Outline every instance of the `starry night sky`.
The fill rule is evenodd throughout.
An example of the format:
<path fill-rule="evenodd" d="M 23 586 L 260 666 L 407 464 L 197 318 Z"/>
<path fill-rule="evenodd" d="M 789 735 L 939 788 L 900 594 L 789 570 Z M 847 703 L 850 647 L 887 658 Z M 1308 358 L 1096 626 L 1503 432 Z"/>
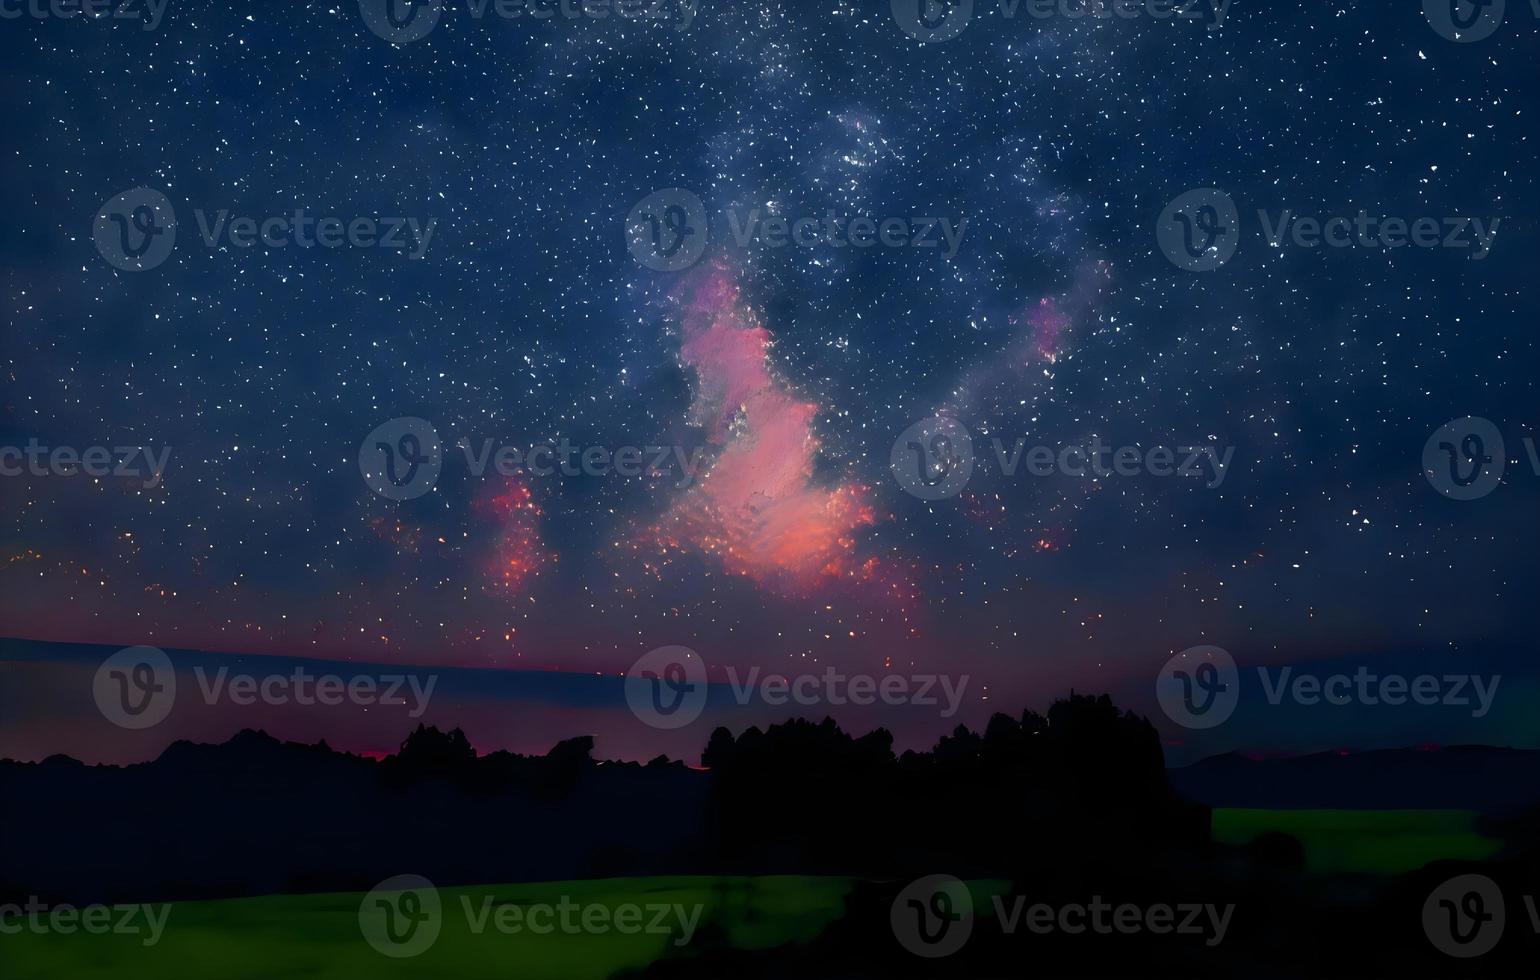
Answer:
<path fill-rule="evenodd" d="M 0 478 L 0 636 L 387 663 L 618 675 L 650 648 L 684 643 L 719 667 L 969 673 L 980 696 L 966 720 L 1043 705 L 1067 691 L 1122 691 L 1146 711 L 1155 669 L 1184 647 L 1218 643 L 1246 663 L 1402 663 L 1503 672 L 1516 709 L 1535 698 L 1536 475 L 1521 442 L 1536 435 L 1537 18 L 1520 2 L 1490 40 L 1458 45 L 1435 34 L 1414 1 L 1234 2 L 1218 32 L 1192 22 L 1006 18 L 988 1 L 957 39 L 922 45 L 898 28 L 886 2 L 703 1 L 693 24 L 475 19 L 458 2 L 426 38 L 396 47 L 368 31 L 356 3 L 170 2 L 162 25 L 23 19 L 0 22 L 6 147 L 0 159 L 0 254 L 6 311 L 0 444 L 171 446 L 164 483 L 54 476 Z M 736 458 L 691 488 L 669 479 L 477 477 L 451 448 L 434 492 L 399 504 L 371 493 L 359 473 L 360 442 L 380 424 L 407 415 L 429 419 L 446 443 L 678 446 Z M 958 418 L 978 442 L 1228 445 L 1235 461 L 1221 488 L 1175 478 L 1004 477 L 986 453 L 961 496 L 931 503 L 907 494 L 888 470 L 894 439 L 937 412 Z M 1254 226 L 1255 210 L 1505 219 L 1487 258 L 1452 249 L 1269 249 Z M 299 207 L 316 216 L 409 216 L 438 222 L 423 258 L 378 248 L 207 248 L 192 212 L 287 216 Z M 947 216 L 968 225 L 955 257 L 917 248 L 739 245 L 721 219 L 755 210 L 783 216 Z M 1161 253 L 1154 226 L 1170 200 L 1198 187 L 1223 188 L 1251 226 L 1234 259 L 1209 274 L 1180 270 Z M 1421 474 L 1423 442 L 1463 415 L 1493 419 L 1509 445 L 1505 485 L 1478 502 L 1444 500 Z M 164 192 L 180 218 L 175 253 L 155 270 L 120 272 L 97 254 L 92 220 L 112 196 L 140 185 Z M 665 187 L 699 194 L 714 231 L 703 260 L 682 274 L 645 269 L 626 246 L 627 213 Z M 1234 731 L 1206 748 L 1300 749 L 1314 740 L 1278 724 Z M 1520 710 L 1449 738 L 1535 744 Z M 556 711 L 532 741 L 572 735 Z"/>

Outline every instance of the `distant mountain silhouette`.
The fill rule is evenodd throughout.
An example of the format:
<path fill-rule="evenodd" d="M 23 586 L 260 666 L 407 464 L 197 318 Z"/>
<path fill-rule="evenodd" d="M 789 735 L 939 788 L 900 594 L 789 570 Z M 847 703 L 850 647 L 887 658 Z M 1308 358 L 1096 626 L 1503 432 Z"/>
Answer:
<path fill-rule="evenodd" d="M 1293 758 L 1256 760 L 1234 753 L 1212 757 L 1190 766 L 1168 770 L 1171 783 L 1184 797 L 1212 807 L 1379 809 L 1470 809 L 1489 814 L 1509 814 L 1540 804 L 1540 751 L 1482 746 L 1461 746 L 1436 749 L 1398 749 L 1348 753 L 1323 753 Z"/>

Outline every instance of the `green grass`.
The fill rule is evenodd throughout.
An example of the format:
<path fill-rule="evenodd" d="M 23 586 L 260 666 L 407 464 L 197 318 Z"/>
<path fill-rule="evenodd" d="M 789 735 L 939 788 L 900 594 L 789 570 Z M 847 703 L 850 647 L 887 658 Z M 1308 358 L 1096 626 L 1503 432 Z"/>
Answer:
<path fill-rule="evenodd" d="M 1215 841 L 1242 846 L 1268 830 L 1284 832 L 1300 840 L 1305 850 L 1307 871 L 1326 873 L 1353 872 L 1396 874 L 1414 870 L 1437 859 L 1487 859 L 1498 853 L 1501 843 L 1476 832 L 1476 812 L 1459 810 L 1306 810 L 1214 809 L 1213 834 Z"/>
<path fill-rule="evenodd" d="M 37 980 L 146 977 L 158 980 L 270 980 L 287 977 L 345 980 L 451 976 L 531 980 L 600 980 L 623 968 L 644 966 L 670 952 L 677 935 L 574 934 L 501 933 L 489 925 L 482 934 L 473 934 L 461 901 L 466 896 L 478 913 L 486 895 L 496 904 L 558 903 L 564 896 L 580 904 L 672 904 L 704 906 L 694 942 L 710 941 L 701 929 L 736 947 L 753 950 L 812 939 L 841 914 L 851 882 L 844 878 L 790 877 L 728 878 L 673 877 L 441 888 L 442 931 L 430 949 L 412 958 L 393 959 L 377 952 L 362 939 L 359 922 L 360 893 L 289 896 L 173 904 L 159 943 L 146 948 L 138 936 L 22 932 L 0 937 L 7 980 Z"/>

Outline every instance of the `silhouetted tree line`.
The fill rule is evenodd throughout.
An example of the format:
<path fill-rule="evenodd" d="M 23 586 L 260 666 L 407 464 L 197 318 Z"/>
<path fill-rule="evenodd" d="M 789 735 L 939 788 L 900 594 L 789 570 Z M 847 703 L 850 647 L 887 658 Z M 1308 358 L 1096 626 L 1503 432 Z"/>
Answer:
<path fill-rule="evenodd" d="M 649 978 L 961 977 L 1152 976 L 1516 976 L 1540 949 L 1521 896 L 1540 895 L 1540 808 L 1491 817 L 1483 826 L 1508 844 L 1491 862 L 1438 862 L 1411 874 L 1385 878 L 1307 873 L 1300 841 L 1274 832 L 1240 848 L 1210 842 L 1207 808 L 1183 801 L 1168 785 L 1159 739 L 1148 721 L 1120 711 L 1105 697 L 1070 696 L 1042 714 L 994 715 L 981 734 L 960 726 L 929 751 L 895 754 L 888 731 L 852 736 L 827 719 L 711 733 L 698 769 L 662 757 L 646 764 L 595 761 L 591 737 L 569 738 L 542 756 L 476 752 L 462 731 L 420 726 L 380 761 L 245 731 L 220 746 L 177 742 L 152 763 L 91 767 L 61 756 L 36 764 L 0 763 L 0 796 L 7 806 L 7 833 L 0 836 L 0 902 L 154 901 L 314 891 L 365 890 L 395 873 L 419 873 L 442 885 L 627 875 L 739 873 L 848 873 L 858 877 L 842 917 L 810 942 L 750 952 L 734 949 L 720 926 L 706 921 L 698 939 L 642 971 Z M 921 959 L 899 946 L 891 923 L 896 898 L 910 880 L 935 873 L 1008 881 L 1002 903 L 1198 903 L 1235 906 L 1225 940 L 1210 947 L 1205 936 L 1009 934 L 982 898 L 966 946 L 943 960 Z M 1476 961 L 1444 960 L 1422 933 L 1423 904 L 1438 884 L 1465 872 L 1490 876 L 1510 898 L 1508 932 L 1498 950 Z"/>
<path fill-rule="evenodd" d="M 863 855 L 896 845 L 911 859 L 937 836 L 974 838 L 982 846 L 1012 836 L 1020 844 L 995 863 L 969 864 L 978 851 L 935 848 L 923 872 L 858 880 L 846 898 L 843 915 L 811 940 L 768 949 L 738 949 L 721 930 L 704 929 L 697 941 L 617 980 L 757 980 L 953 978 L 1170 977 L 1512 978 L 1531 974 L 1540 950 L 1540 805 L 1485 818 L 1479 826 L 1503 846 L 1489 861 L 1437 860 L 1409 873 L 1385 876 L 1307 871 L 1305 848 L 1294 836 L 1271 831 L 1242 846 L 1221 845 L 1194 833 L 1193 811 L 1170 796 L 1147 763 L 1161 754 L 1145 721 L 1116 712 L 1105 698 L 1070 698 L 1042 717 L 1028 712 L 1019 721 L 997 714 L 981 736 L 961 729 L 930 752 L 893 757 L 882 738 L 851 739 L 832 727 L 799 722 L 737 737 L 718 731 L 706 753 L 715 766 L 714 828 L 730 831 L 735 822 L 756 821 L 746 839 L 804 840 L 786 826 L 788 806 L 756 781 L 795 757 L 809 765 L 824 792 L 866 818 L 893 784 L 915 794 L 900 801 L 918 819 L 892 818 L 913 828 L 934 821 L 932 835 L 905 843 L 880 823 Z M 1225 934 L 1158 934 L 1149 930 L 1068 933 L 1007 929 L 999 909 L 1084 905 L 1094 898 L 1111 905 L 1228 907 Z M 912 879 L 937 872 L 972 880 L 975 896 L 969 935 L 961 948 L 941 958 L 918 957 L 894 935 Z M 1498 945 L 1474 959 L 1449 956 L 1433 945 L 1424 917 L 1460 914 L 1460 930 L 1475 928 L 1471 912 L 1504 920 Z M 1456 897 L 1439 906 L 1432 896 L 1453 879 L 1479 874 L 1496 885 L 1507 902 L 1505 911 Z M 1427 772 L 1439 773 L 1451 759 L 1483 758 L 1481 750 L 1464 748 L 1428 758 Z M 1009 885 L 994 903 L 986 877 L 1002 866 L 1009 869 Z M 860 780 L 840 786 L 841 773 L 862 773 Z M 1527 772 L 1528 759 L 1520 757 L 1513 772 Z"/>
<path fill-rule="evenodd" d="M 1197 844 L 1208 839 L 1208 810 L 1182 801 L 1168 786 L 1159 737 L 1147 720 L 1119 711 L 1108 698 L 1072 695 L 1041 715 L 1027 710 L 1020 718 L 994 714 L 982 735 L 960 726 L 928 752 L 892 753 L 892 735 L 880 729 L 862 737 L 848 736 L 830 719 L 819 724 L 798 720 L 734 736 L 725 729 L 715 730 L 701 759 L 713 776 L 707 823 L 712 853 L 728 866 L 749 871 L 769 852 L 818 870 L 890 874 L 945 862 L 984 871 L 1011 867 L 1051 838 L 1058 846 L 1140 848 L 1156 844 Z"/>
<path fill-rule="evenodd" d="M 960 726 L 928 752 L 894 753 L 888 731 L 852 737 L 828 719 L 712 733 L 697 770 L 661 757 L 647 764 L 595 761 L 592 737 L 568 738 L 541 757 L 498 751 L 479 756 L 462 731 L 418 726 L 392 755 L 380 761 L 245 731 L 220 746 L 176 742 L 153 762 L 123 767 L 88 766 L 61 756 L 36 764 L 0 763 L 0 796 L 29 803 L 15 809 L 0 845 L 0 890 L 12 895 L 44 895 L 72 901 L 190 898 L 370 887 L 384 877 L 410 870 L 444 884 L 658 873 L 771 873 L 836 872 L 898 876 L 942 866 L 1001 874 L 1034 851 L 1080 846 L 1144 847 L 1206 840 L 1207 810 L 1184 803 L 1167 786 L 1159 740 L 1147 721 L 1118 711 L 1107 698 L 1072 696 L 1041 715 L 995 716 L 981 735 Z"/>

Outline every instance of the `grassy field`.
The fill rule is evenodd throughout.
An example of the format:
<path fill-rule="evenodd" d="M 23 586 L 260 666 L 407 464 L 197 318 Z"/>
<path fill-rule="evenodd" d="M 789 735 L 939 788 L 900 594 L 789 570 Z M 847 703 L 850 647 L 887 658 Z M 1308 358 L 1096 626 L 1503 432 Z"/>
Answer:
<path fill-rule="evenodd" d="M 440 933 L 424 951 L 409 958 L 391 958 L 365 941 L 360 924 L 361 892 L 176 903 L 170 907 L 159 942 L 146 947 L 144 933 L 69 934 L 25 928 L 0 938 L 6 980 L 74 980 L 150 978 L 157 980 L 266 980 L 287 975 L 329 980 L 444 976 L 560 980 L 602 980 L 623 969 L 644 966 L 674 951 L 681 932 L 676 915 L 667 919 L 668 933 L 600 931 L 505 932 L 487 922 L 478 934 L 473 919 L 505 909 L 566 901 L 585 907 L 643 906 L 643 923 L 655 921 L 649 907 L 699 908 L 692 948 L 721 944 L 752 950 L 811 940 L 843 913 L 843 902 L 853 883 L 847 878 L 786 876 L 746 878 L 669 877 L 476 886 L 438 889 Z M 1502 844 L 1477 832 L 1474 812 L 1454 810 L 1393 810 L 1373 811 L 1217 809 L 1213 812 L 1214 840 L 1242 846 L 1267 831 L 1284 831 L 1302 841 L 1309 871 L 1396 874 L 1441 858 L 1485 859 L 1494 855 Z M 1005 882 L 974 882 L 976 904 L 1005 889 Z"/>
<path fill-rule="evenodd" d="M 1413 870 L 1440 858 L 1486 859 L 1496 854 L 1502 843 L 1477 833 L 1475 812 L 1458 810 L 1300 810 L 1214 809 L 1212 834 L 1217 842 L 1242 845 L 1269 831 L 1280 831 L 1298 838 L 1305 848 L 1307 870 L 1326 873 L 1355 872 L 1394 874 Z"/>
<path fill-rule="evenodd" d="M 620 879 L 439 889 L 442 928 L 435 942 L 419 955 L 395 960 L 378 952 L 363 940 L 358 916 L 363 893 L 338 893 L 173 904 L 158 943 L 146 948 L 140 935 L 39 934 L 27 930 L 0 938 L 7 980 L 73 980 L 147 978 L 158 980 L 271 980 L 278 977 L 336 978 L 479 977 L 530 980 L 600 980 L 625 967 L 641 967 L 668 953 L 678 935 L 623 935 L 613 930 L 599 934 L 508 934 L 488 925 L 480 935 L 473 932 L 462 898 L 480 915 L 488 896 L 494 909 L 501 905 L 557 904 L 564 897 L 583 905 L 656 905 L 703 906 L 693 946 L 718 940 L 746 950 L 811 939 L 841 914 L 850 879 L 801 877 L 679 878 Z"/>

